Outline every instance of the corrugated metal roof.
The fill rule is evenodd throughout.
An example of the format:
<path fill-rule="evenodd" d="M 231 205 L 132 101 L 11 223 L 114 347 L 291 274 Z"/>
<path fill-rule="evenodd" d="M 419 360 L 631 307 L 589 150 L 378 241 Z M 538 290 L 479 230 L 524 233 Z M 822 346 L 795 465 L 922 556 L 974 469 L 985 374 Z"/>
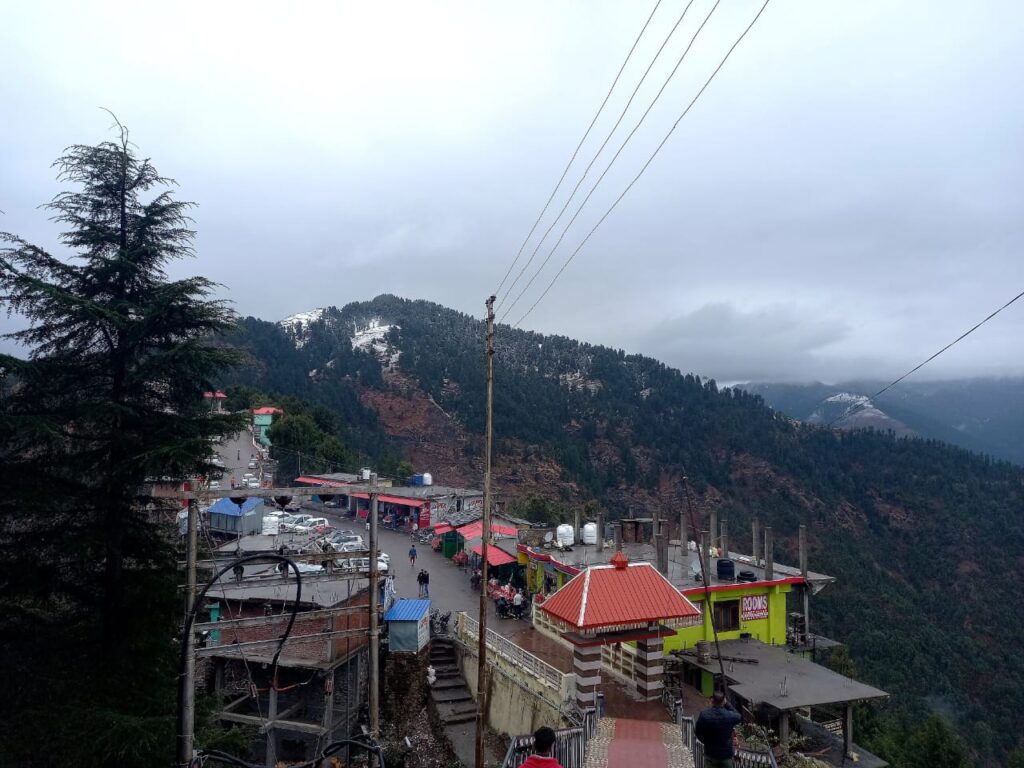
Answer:
<path fill-rule="evenodd" d="M 470 540 L 482 537 L 483 525 L 482 521 L 476 521 L 464 526 L 457 528 L 458 533 L 465 539 Z M 513 537 L 517 536 L 518 532 L 516 528 L 509 526 L 498 524 L 492 522 L 491 527 L 492 536 L 504 536 Z"/>
<path fill-rule="evenodd" d="M 387 613 L 384 618 L 385 621 L 418 621 L 430 610 L 431 602 L 429 599 L 402 599 L 395 603 Z"/>
<path fill-rule="evenodd" d="M 418 508 L 423 507 L 428 501 L 382 494 L 377 494 L 378 502 L 389 503 Z M 355 498 L 369 499 L 370 494 L 366 492 L 354 492 L 349 495 Z"/>
<path fill-rule="evenodd" d="M 699 618 L 701 612 L 649 563 L 633 563 L 624 568 L 617 568 L 611 565 L 594 566 L 583 571 L 543 604 L 542 609 L 566 624 L 579 629 L 587 629 L 640 626 L 654 622 Z"/>
<path fill-rule="evenodd" d="M 342 481 L 331 480 L 317 476 L 300 476 L 295 479 L 295 482 L 325 487 L 344 487 L 345 483 Z"/>
<path fill-rule="evenodd" d="M 516 562 L 517 558 L 511 555 L 502 549 L 494 545 L 489 545 L 488 550 L 488 555 L 487 559 L 489 564 L 496 567 Z M 479 555 L 481 554 L 482 546 L 480 543 L 471 547 L 472 551 Z"/>

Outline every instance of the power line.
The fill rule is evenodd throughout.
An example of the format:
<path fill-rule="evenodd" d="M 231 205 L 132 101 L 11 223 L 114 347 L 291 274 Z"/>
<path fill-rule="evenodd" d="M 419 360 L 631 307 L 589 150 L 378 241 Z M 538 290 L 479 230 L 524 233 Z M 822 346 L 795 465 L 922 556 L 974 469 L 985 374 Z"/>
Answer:
<path fill-rule="evenodd" d="M 876 398 L 902 381 L 935 359 L 978 329 L 1024 296 L 1024 292 L 1021 292 L 975 325 L 926 359 L 866 399 L 849 408 L 826 425 L 827 428 L 861 410 Z"/>
<path fill-rule="evenodd" d="M 632 45 L 602 102 L 573 153 L 548 199 L 534 223 L 493 295 L 498 295 L 522 254 L 526 246 L 565 179 L 572 164 L 608 102 L 621 76 L 654 15 L 660 5 L 661 0 L 656 0 L 654 7 Z"/>
<path fill-rule="evenodd" d="M 507 317 L 513 308 L 537 279 L 561 244 L 569 230 L 583 210 L 596 190 L 658 101 L 666 88 L 675 75 L 705 26 L 722 0 L 716 0 L 708 13 L 692 37 L 689 43 L 655 96 L 637 123 L 626 137 L 604 170 L 595 182 L 569 221 L 563 229 L 558 239 L 539 268 L 534 273 L 526 285 L 516 298 L 514 302 L 507 308 L 503 317 Z"/>
<path fill-rule="evenodd" d="M 533 261 L 547 237 L 559 222 L 592 168 L 617 130 L 647 76 L 682 22 L 694 0 L 689 0 L 685 7 L 645 70 L 616 121 L 595 153 L 556 217 L 539 240 L 530 257 L 504 295 L 498 303 L 499 305 L 510 296 L 514 288 Z M 648 108 L 638 124 L 628 136 L 623 146 L 627 143 L 653 107 L 678 68 L 693 42 L 692 39 L 690 44 Z M 505 310 L 506 316 L 522 295 L 522 291 L 512 305 Z M 715 7 L 721 1 L 716 0 Z"/>
<path fill-rule="evenodd" d="M 759 19 L 771 0 L 766 0 L 755 16 L 733 44 L 707 80 L 677 119 L 640 170 L 619 196 L 602 216 L 579 245 L 566 260 L 539 297 L 521 317 L 513 325 L 518 327 L 544 298 L 564 271 L 600 226 L 642 176 L 679 125 L 722 68 L 728 59 Z M 591 190 L 591 194 L 604 176 L 603 173 Z M 589 200 L 589 193 L 580 208 Z M 543 265 L 535 276 L 543 269 Z"/>

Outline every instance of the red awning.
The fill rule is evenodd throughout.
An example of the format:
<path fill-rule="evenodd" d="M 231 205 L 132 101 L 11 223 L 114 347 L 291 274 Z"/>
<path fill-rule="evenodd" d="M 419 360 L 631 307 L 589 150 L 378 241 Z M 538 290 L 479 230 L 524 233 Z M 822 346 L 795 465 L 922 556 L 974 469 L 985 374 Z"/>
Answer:
<path fill-rule="evenodd" d="M 455 529 L 465 540 L 470 540 L 482 537 L 483 527 L 482 521 L 476 521 Z M 492 523 L 491 528 L 492 536 L 516 537 L 518 533 L 517 529 L 513 527 Z"/>
<path fill-rule="evenodd" d="M 388 503 L 418 508 L 423 507 L 428 501 L 419 499 L 412 499 L 396 496 L 377 494 L 378 502 Z M 349 495 L 356 498 L 369 499 L 370 494 L 365 492 L 355 492 Z"/>
<path fill-rule="evenodd" d="M 501 549 L 491 544 L 488 548 L 487 560 L 489 565 L 497 567 L 503 565 L 517 562 L 517 558 L 513 556 Z M 470 550 L 480 556 L 482 547 L 481 545 L 475 545 Z"/>
<path fill-rule="evenodd" d="M 433 528 L 435 535 L 440 535 L 448 532 L 454 530 L 452 526 L 446 523 L 442 523 L 438 525 Z"/>

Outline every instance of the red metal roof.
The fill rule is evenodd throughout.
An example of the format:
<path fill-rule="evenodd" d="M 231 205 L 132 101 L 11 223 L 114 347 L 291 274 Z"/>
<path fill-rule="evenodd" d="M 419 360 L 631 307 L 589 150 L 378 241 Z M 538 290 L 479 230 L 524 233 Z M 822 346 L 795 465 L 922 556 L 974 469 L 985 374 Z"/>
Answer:
<path fill-rule="evenodd" d="M 226 399 L 227 395 L 223 391 L 218 390 L 215 392 L 210 391 L 204 392 L 203 397 L 209 399 Z"/>
<path fill-rule="evenodd" d="M 413 499 L 402 497 L 379 494 L 377 497 L 379 502 L 383 502 L 419 508 L 424 506 L 427 502 L 426 500 Z M 356 498 L 369 499 L 370 494 L 366 492 L 355 492 L 349 495 Z"/>
<path fill-rule="evenodd" d="M 623 567 L 612 565 L 592 566 L 575 577 L 540 607 L 565 625 L 577 629 L 624 628 L 645 627 L 655 621 L 678 625 L 700 621 L 701 612 L 667 580 L 655 567 L 648 563 L 631 563 Z"/>
<path fill-rule="evenodd" d="M 260 407 L 252 410 L 253 415 L 265 415 L 284 414 L 284 411 L 282 409 L 275 407 Z"/>
<path fill-rule="evenodd" d="M 503 565 L 516 562 L 517 558 L 511 555 L 505 551 L 494 545 L 489 545 L 487 552 L 487 560 L 489 565 L 497 567 Z M 471 547 L 472 551 L 479 555 L 481 554 L 482 546 L 480 543 Z"/>
<path fill-rule="evenodd" d="M 482 537 L 483 529 L 483 522 L 479 520 L 460 527 L 455 530 L 465 539 L 470 540 Z M 498 524 L 492 522 L 491 527 L 492 536 L 498 535 L 503 536 L 514 537 L 518 535 L 518 530 L 514 527 Z"/>
<path fill-rule="evenodd" d="M 455 529 L 452 526 L 446 523 L 441 523 L 433 528 L 435 534 L 440 535 L 448 532 Z"/>
<path fill-rule="evenodd" d="M 344 487 L 350 483 L 340 482 L 342 481 L 330 481 L 319 478 L 307 476 L 301 476 L 295 479 L 295 482 L 318 486 L 325 487 Z"/>

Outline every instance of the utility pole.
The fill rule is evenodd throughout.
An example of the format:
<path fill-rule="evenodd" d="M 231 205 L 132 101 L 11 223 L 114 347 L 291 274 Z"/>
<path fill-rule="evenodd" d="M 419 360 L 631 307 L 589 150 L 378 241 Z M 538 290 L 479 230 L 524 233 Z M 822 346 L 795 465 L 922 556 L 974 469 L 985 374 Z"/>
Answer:
<path fill-rule="evenodd" d="M 179 766 L 188 766 L 192 760 L 194 748 L 194 683 L 195 673 L 194 632 L 190 630 L 186 639 L 186 658 L 184 675 L 179 678 L 177 762 Z M 186 610 L 186 618 L 193 610 L 197 584 L 196 561 L 198 519 L 195 499 L 189 499 L 187 503 L 186 565 L 187 575 Z"/>
<path fill-rule="evenodd" d="M 493 367 L 494 345 L 494 316 L 493 305 L 496 297 L 492 295 L 486 301 L 486 420 L 485 443 L 484 500 L 482 527 L 481 560 L 481 582 L 478 623 L 477 717 L 476 721 L 475 768 L 485 768 L 484 738 L 487 704 L 486 700 L 487 682 L 486 650 L 487 618 L 488 550 L 491 528 L 491 480 L 492 434 Z"/>
<path fill-rule="evenodd" d="M 369 580 L 369 654 L 370 658 L 369 681 L 369 715 L 371 732 L 374 739 L 378 739 L 380 734 L 379 689 L 379 628 L 378 605 L 379 580 L 378 565 L 378 496 L 376 492 L 371 492 L 369 514 L 369 555 L 370 559 Z M 375 758 L 371 757 L 371 766 L 376 764 Z"/>

